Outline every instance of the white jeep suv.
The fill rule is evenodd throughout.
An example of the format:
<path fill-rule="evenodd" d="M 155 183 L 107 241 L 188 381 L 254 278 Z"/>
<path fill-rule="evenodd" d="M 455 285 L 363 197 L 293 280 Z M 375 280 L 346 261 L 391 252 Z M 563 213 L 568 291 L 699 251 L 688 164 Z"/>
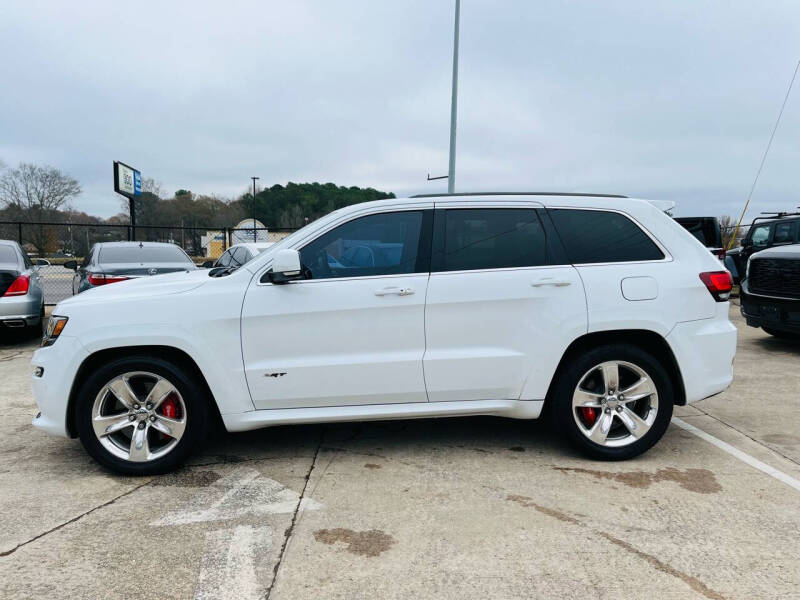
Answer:
<path fill-rule="evenodd" d="M 459 194 L 378 201 L 348 206 L 310 224 L 236 270 L 214 269 L 142 278 L 98 288 L 61 302 L 55 309 L 41 348 L 33 355 L 33 389 L 40 411 L 32 424 L 52 434 L 79 438 L 96 461 L 122 474 L 150 474 L 172 469 L 203 441 L 218 416 L 230 432 L 281 424 L 474 415 L 535 419 L 547 408 L 556 426 L 591 458 L 624 459 L 640 454 L 657 442 L 667 429 L 674 407 L 719 393 L 731 383 L 737 331 L 728 318 L 731 277 L 701 243 L 663 212 L 664 204 L 613 196 L 541 194 Z"/>

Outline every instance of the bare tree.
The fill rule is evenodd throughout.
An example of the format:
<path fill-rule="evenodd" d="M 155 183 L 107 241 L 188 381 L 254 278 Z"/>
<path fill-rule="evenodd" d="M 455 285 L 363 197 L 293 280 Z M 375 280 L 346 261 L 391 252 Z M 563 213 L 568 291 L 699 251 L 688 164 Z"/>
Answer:
<path fill-rule="evenodd" d="M 740 241 L 743 236 L 743 230 L 739 229 L 737 232 L 736 220 L 729 215 L 725 215 L 718 218 L 721 231 L 723 247 L 727 249 L 735 235 L 735 239 L 733 245 L 734 246 Z"/>
<path fill-rule="evenodd" d="M 57 219 L 59 209 L 66 208 L 70 200 L 81 193 L 81 187 L 77 180 L 52 167 L 21 163 L 17 168 L 5 170 L 0 177 L 0 204 L 6 208 L 11 208 L 18 218 L 31 223 Z M 55 237 L 52 228 L 41 225 L 34 227 L 28 227 L 28 237 L 40 254 L 54 250 L 53 246 Z"/>

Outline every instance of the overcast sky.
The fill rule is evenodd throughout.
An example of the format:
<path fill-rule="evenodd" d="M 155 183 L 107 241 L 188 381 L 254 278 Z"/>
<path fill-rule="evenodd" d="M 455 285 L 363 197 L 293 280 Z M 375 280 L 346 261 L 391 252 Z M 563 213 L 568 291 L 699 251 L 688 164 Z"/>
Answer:
<path fill-rule="evenodd" d="M 245 191 L 253 174 L 262 184 L 315 181 L 374 187 L 401 195 L 446 190 L 446 181 L 425 182 L 426 175 L 447 173 L 454 0 L 376 0 L 135 2 L 3 0 L 0 4 L 0 159 L 12 167 L 22 161 L 54 165 L 78 179 L 84 188 L 74 207 L 105 218 L 121 210 L 112 188 L 112 159 L 125 161 L 161 183 L 167 193 L 183 187 L 197 193 L 234 196 Z M 462 0 L 456 191 L 539 190 L 608 192 L 677 201 L 679 215 L 729 215 L 741 210 L 800 53 L 800 5 L 799 1 L 609 0 Z M 794 89 L 753 200 L 751 213 L 800 206 L 800 89 Z"/>

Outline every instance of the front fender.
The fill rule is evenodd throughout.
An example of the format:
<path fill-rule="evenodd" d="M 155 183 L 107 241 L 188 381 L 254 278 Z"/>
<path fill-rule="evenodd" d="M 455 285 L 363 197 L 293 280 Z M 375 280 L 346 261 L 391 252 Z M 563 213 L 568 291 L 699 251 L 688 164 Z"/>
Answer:
<path fill-rule="evenodd" d="M 235 335 L 221 331 L 225 328 L 220 324 L 206 328 L 205 335 L 198 335 L 198 330 L 203 326 L 184 327 L 172 324 L 154 323 L 136 325 L 135 329 L 126 333 L 113 326 L 94 328 L 80 337 L 88 359 L 97 352 L 114 349 L 133 351 L 138 347 L 157 346 L 177 349 L 191 358 L 205 378 L 221 414 L 238 413 L 255 410 L 245 379 L 239 337 L 238 314 L 234 323 L 228 323 L 228 329 L 234 329 Z"/>

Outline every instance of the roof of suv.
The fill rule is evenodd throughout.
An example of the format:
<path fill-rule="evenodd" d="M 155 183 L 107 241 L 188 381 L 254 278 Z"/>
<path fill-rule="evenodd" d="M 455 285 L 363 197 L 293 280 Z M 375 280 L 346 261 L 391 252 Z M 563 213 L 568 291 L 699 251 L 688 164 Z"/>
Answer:
<path fill-rule="evenodd" d="M 592 193 L 576 193 L 554 192 L 460 192 L 458 193 L 432 194 L 419 194 L 410 197 L 413 198 L 425 198 L 471 196 L 556 196 L 579 197 L 625 198 L 629 196 L 612 194 Z"/>
<path fill-rule="evenodd" d="M 394 202 L 406 200 L 410 202 L 422 199 L 447 201 L 472 200 L 478 201 L 482 200 L 523 198 L 528 197 L 543 204 L 554 206 L 567 206 L 571 207 L 616 209 L 641 203 L 648 203 L 664 213 L 674 207 L 676 202 L 664 200 L 643 200 L 620 195 L 584 193 L 543 192 L 469 192 L 465 193 L 443 194 L 428 194 L 413 196 L 409 198 L 398 198 L 393 200 Z M 380 200 L 374 202 L 392 202 L 392 200 Z M 546 198 L 552 198 L 551 202 L 547 202 Z M 362 206 L 370 203 L 364 203 L 356 206 Z"/>

